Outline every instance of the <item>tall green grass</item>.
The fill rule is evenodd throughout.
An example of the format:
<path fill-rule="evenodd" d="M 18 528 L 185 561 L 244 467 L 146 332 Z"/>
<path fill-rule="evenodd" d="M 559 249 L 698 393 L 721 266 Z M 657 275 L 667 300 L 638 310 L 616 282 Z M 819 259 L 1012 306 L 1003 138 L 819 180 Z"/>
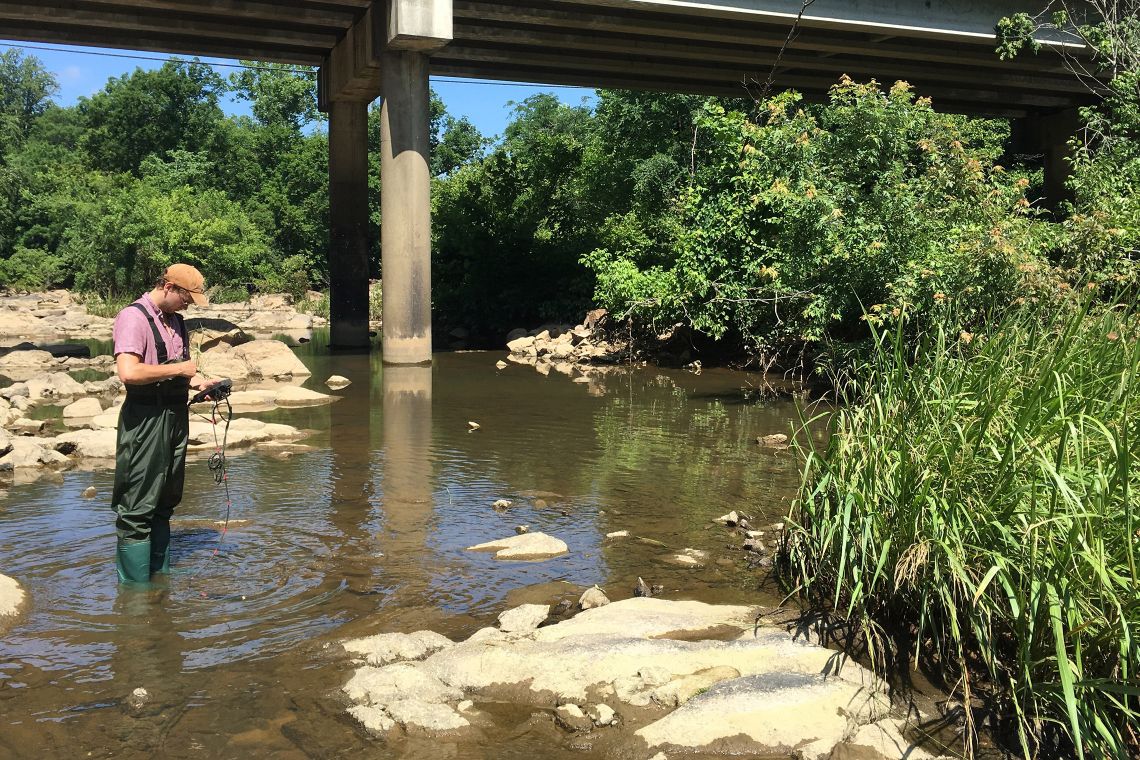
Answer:
<path fill-rule="evenodd" d="M 863 632 L 871 645 L 910 640 L 912 661 L 934 667 L 964 700 L 966 751 L 973 752 L 976 733 L 972 708 L 980 700 L 996 713 L 1023 756 L 1134 757 L 1140 750 L 1140 644 L 1140 582 L 1136 562 L 1140 543 L 1140 417 L 1134 395 L 1140 363 L 1139 321 L 1133 308 L 1091 311 L 1087 304 L 1044 314 L 1041 309 L 1015 311 L 984 338 L 933 332 L 916 342 L 899 332 L 878 335 L 872 357 L 840 388 L 842 406 L 830 416 L 830 436 L 820 441 L 803 435 L 798 446 L 804 461 L 802 487 L 791 513 L 781 560 L 795 591 Z"/>

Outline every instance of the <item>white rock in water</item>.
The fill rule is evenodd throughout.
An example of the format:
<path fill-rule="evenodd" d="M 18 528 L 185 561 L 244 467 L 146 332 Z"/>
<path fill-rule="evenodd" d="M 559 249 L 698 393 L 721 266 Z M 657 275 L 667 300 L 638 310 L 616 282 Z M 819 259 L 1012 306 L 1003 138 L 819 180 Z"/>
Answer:
<path fill-rule="evenodd" d="M 273 400 L 278 406 L 302 406 L 315 405 L 332 402 L 334 397 L 297 386 L 287 385 L 278 389 Z"/>
<path fill-rule="evenodd" d="M 477 430 L 481 427 L 479 423 L 472 421 L 468 421 L 467 425 L 471 431 Z"/>
<path fill-rule="evenodd" d="M 62 411 L 63 418 L 80 418 L 93 417 L 99 415 L 104 411 L 98 399 L 88 397 L 80 399 L 65 407 Z"/>
<path fill-rule="evenodd" d="M 495 559 L 537 560 L 546 559 L 568 553 L 568 545 L 561 540 L 541 532 L 518 535 L 469 547 L 467 551 L 496 551 Z"/>
<path fill-rule="evenodd" d="M 326 385 L 330 388 L 334 390 L 342 389 L 351 384 L 351 381 L 344 377 L 339 375 L 331 375 L 326 381 Z"/>
<path fill-rule="evenodd" d="M 604 703 L 599 703 L 591 708 L 589 712 L 590 717 L 597 726 L 608 726 L 613 724 L 616 719 L 616 714 L 614 710 Z"/>
<path fill-rule="evenodd" d="M 586 610 L 601 607 L 610 604 L 610 600 L 599 587 L 595 585 L 583 593 L 578 602 L 579 608 Z"/>
<path fill-rule="evenodd" d="M 506 368 L 510 365 L 500 359 L 495 365 L 497 369 L 501 370 Z"/>
<path fill-rule="evenodd" d="M 81 458 L 102 459 L 115 459 L 117 451 L 117 430 L 104 428 L 92 430 L 88 429 L 72 431 L 57 436 L 54 443 L 57 450 L 66 450 L 73 447 L 72 453 Z"/>
<path fill-rule="evenodd" d="M 15 616 L 21 609 L 26 598 L 25 593 L 17 581 L 7 576 L 0 574 L 0 623 L 4 618 Z"/>
<path fill-rule="evenodd" d="M 386 710 L 392 718 L 406 729 L 419 729 L 431 732 L 451 731 L 467 727 L 471 724 L 453 708 L 446 704 L 434 703 L 419 699 L 409 699 L 392 702 L 386 705 Z"/>
<path fill-rule="evenodd" d="M 714 521 L 729 526 L 734 526 L 739 522 L 740 518 L 736 511 L 731 511 L 731 512 L 715 519 Z"/>
<path fill-rule="evenodd" d="M 533 604 L 525 604 L 499 614 L 498 619 L 500 630 L 507 632 L 528 631 L 536 629 L 547 618 L 550 609 L 549 605 Z"/>
<path fill-rule="evenodd" d="M 582 710 L 577 704 L 563 704 L 555 709 L 555 719 L 557 723 L 565 729 L 572 732 L 578 732 L 587 731 L 593 728 L 593 722 Z"/>
<path fill-rule="evenodd" d="M 368 730 L 378 734 L 385 734 L 396 727 L 396 723 L 382 708 L 365 705 L 358 705 L 348 709 L 348 713 L 364 726 Z"/>
<path fill-rule="evenodd" d="M 630 534 L 628 530 L 621 530 L 608 533 L 606 535 L 607 538 L 622 538 L 629 537 Z"/>
<path fill-rule="evenodd" d="M 422 630 L 410 634 L 396 633 L 386 633 L 348 641 L 343 644 L 346 651 L 363 656 L 368 665 L 380 666 L 399 661 L 418 660 L 453 645 L 453 641 L 438 633 L 426 630 Z"/>

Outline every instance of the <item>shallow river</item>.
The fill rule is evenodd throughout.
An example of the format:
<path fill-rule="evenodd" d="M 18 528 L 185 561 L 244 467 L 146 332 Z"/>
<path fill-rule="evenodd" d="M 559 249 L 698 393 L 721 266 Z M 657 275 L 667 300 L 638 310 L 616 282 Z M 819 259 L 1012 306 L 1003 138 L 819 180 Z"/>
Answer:
<path fill-rule="evenodd" d="M 115 541 L 109 499 L 113 473 L 76 471 L 12 488 L 0 500 L 0 571 L 18 579 L 31 595 L 30 610 L 0 641 L 0 757 L 324 758 L 328 757 L 591 758 L 594 753 L 565 743 L 547 717 L 503 713 L 501 731 L 482 745 L 411 739 L 388 745 L 367 736 L 346 716 L 340 691 L 351 665 L 336 643 L 348 637 L 427 628 L 464 638 L 515 604 L 573 599 L 594 583 L 615 599 L 630 597 L 639 575 L 673 599 L 772 604 L 778 600 L 726 531 L 709 520 L 736 508 L 769 522 L 779 519 L 798 480 L 791 454 L 757 447 L 756 436 L 789 430 L 796 411 L 790 403 L 758 400 L 758 376 L 717 370 L 696 374 L 654 368 L 617 372 L 587 383 L 521 366 L 495 369 L 500 353 L 437 353 L 433 368 L 383 368 L 377 356 L 329 355 L 312 342 L 298 349 L 314 374 L 304 385 L 319 391 L 333 372 L 354 381 L 333 405 L 256 415 L 309 429 L 313 451 L 286 459 L 234 450 L 229 460 L 232 511 L 225 535 L 212 523 L 226 516 L 226 497 L 200 456 L 188 463 L 187 492 L 175 515 L 172 549 L 177 574 L 148 592 L 119 589 L 112 560 Z M 510 535 L 520 523 L 566 540 L 570 554 L 544 562 L 506 563 L 464 547 Z M 666 563 L 664 557 L 687 546 L 711 552 L 707 566 L 691 570 Z M 137 710 L 126 699 L 137 686 L 148 689 L 150 701 Z M 641 540 L 605 541 L 606 533 L 620 529 Z M 491 509 L 497 498 L 514 502 L 507 512 Z M 99 492 L 92 500 L 80 496 L 91 485 Z"/>

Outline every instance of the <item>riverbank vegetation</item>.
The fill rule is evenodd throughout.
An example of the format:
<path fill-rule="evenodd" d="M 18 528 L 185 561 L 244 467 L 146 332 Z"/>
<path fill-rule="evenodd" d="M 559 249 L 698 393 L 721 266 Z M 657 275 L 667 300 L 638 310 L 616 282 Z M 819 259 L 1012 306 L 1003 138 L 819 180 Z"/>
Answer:
<path fill-rule="evenodd" d="M 1089 756 L 1123 758 L 1140 749 L 1136 727 L 1140 718 L 1140 575 L 1136 572 L 1140 551 L 1140 424 L 1133 395 L 1140 370 L 1140 317 L 1133 307 L 1099 309 L 1091 292 L 1064 303 L 1015 309 L 984 336 L 952 333 L 940 324 L 909 340 L 901 324 L 876 335 L 869 357 L 839 384 L 841 407 L 830 417 L 830 434 L 821 444 L 802 436 L 803 482 L 789 521 L 784 566 L 797 591 L 864 636 L 881 658 L 894 647 L 912 648 L 895 654 L 928 670 L 965 702 L 966 735 L 973 740 L 972 708 L 981 706 L 991 728 L 1015 738 L 1025 756 L 1063 756 L 1084 750 Z"/>
<path fill-rule="evenodd" d="M 973 751 L 981 722 L 1009 749 L 1022 756 L 1131 758 L 1140 754 L 1140 649 L 1135 641 L 1140 625 L 1139 524 L 1140 449 L 1134 396 L 1140 361 L 1135 269 L 1140 236 L 1140 151 L 1140 19 L 1134 14 L 1078 31 L 1101 56 L 1112 56 L 1112 77 L 1100 102 L 1081 111 L 1086 130 L 1073 141 L 1072 197 L 1057 218 L 1025 216 L 1018 250 L 1009 261 L 1022 279 L 1004 299 L 971 303 L 958 289 L 933 303 L 912 298 L 891 307 L 891 320 L 871 304 L 865 351 L 848 351 L 831 369 L 839 407 L 830 415 L 830 436 L 821 444 L 801 435 L 802 485 L 790 514 L 782 568 L 790 588 L 867 648 L 880 664 L 920 667 L 962 700 L 965 749 Z M 1004 25 L 1006 53 L 1026 44 L 1037 22 L 1022 16 Z M 1069 26 L 1063 13 L 1049 22 Z"/>

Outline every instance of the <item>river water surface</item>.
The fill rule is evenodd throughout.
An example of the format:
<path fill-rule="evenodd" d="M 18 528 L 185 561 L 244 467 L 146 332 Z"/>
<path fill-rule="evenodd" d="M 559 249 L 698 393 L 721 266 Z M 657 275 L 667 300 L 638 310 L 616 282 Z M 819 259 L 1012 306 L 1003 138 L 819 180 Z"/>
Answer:
<path fill-rule="evenodd" d="M 759 376 L 723 370 L 694 373 L 653 368 L 616 371 L 588 382 L 515 364 L 497 371 L 498 352 L 436 354 L 433 367 L 384 368 L 376 355 L 329 355 L 312 342 L 297 349 L 314 374 L 304 385 L 322 391 L 330 373 L 352 379 L 335 404 L 256 415 L 310 430 L 311 451 L 282 459 L 266 453 L 232 451 L 229 459 L 231 519 L 225 534 L 213 523 L 226 515 L 226 497 L 200 456 L 188 462 L 187 489 L 173 526 L 174 576 L 145 592 L 119 589 L 112 561 L 115 540 L 109 502 L 113 473 L 76 471 L 11 488 L 0 499 L 0 571 L 17 579 L 30 594 L 30 609 L 0 640 L 0 757 L 324 758 L 328 757 L 591 758 L 589 748 L 569 746 L 546 716 L 501 714 L 502 730 L 481 745 L 410 739 L 389 745 L 368 736 L 345 714 L 340 690 L 352 667 L 337 641 L 376 633 L 432 629 L 454 638 L 466 637 L 514 604 L 575 599 L 596 583 L 614 600 L 631 596 L 638 577 L 663 588 L 662 597 L 728 603 L 775 604 L 778 597 L 746 563 L 738 541 L 710 520 L 735 508 L 770 523 L 782 516 L 798 480 L 791 454 L 756 446 L 758 435 L 789 431 L 796 414 L 791 403 L 761 400 Z M 506 563 L 465 547 L 512 534 L 519 524 L 566 540 L 570 554 L 543 562 Z M 700 569 L 674 566 L 665 557 L 686 547 L 708 551 L 711 559 Z M 137 686 L 149 691 L 149 702 L 133 708 L 127 700 Z M 491 509 L 497 498 L 514 502 L 507 512 Z M 606 539 L 607 532 L 629 530 L 631 539 Z M 92 500 L 80 496 L 91 485 L 98 493 Z"/>

